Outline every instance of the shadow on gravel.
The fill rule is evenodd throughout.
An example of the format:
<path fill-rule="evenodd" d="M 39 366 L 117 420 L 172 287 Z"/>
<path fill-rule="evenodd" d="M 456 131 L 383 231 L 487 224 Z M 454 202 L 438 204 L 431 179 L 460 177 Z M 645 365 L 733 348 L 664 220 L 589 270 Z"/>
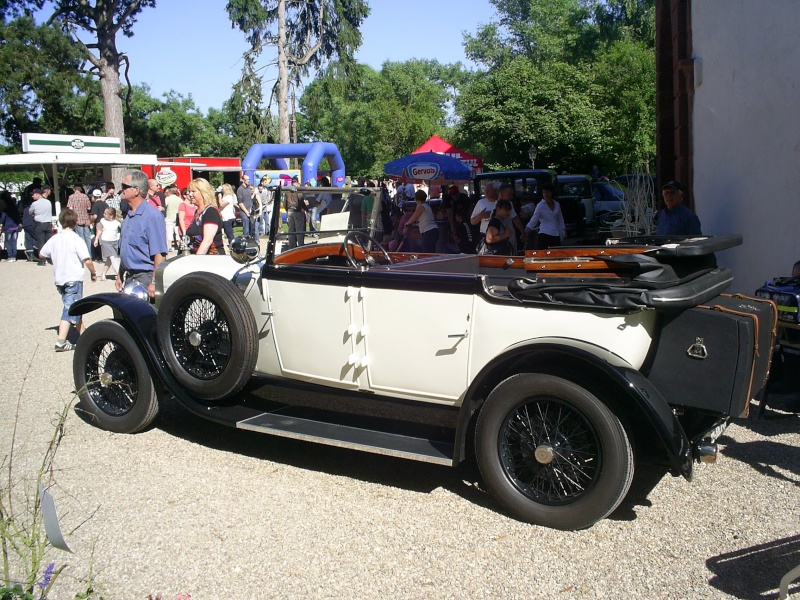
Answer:
<path fill-rule="evenodd" d="M 800 486 L 800 448 L 791 445 L 765 440 L 746 442 L 738 442 L 729 437 L 722 435 L 718 441 L 726 446 L 720 452 L 725 456 L 739 461 L 750 466 L 761 474 L 768 476 Z M 793 474 L 797 477 L 791 477 L 777 470 L 780 469 Z"/>
<path fill-rule="evenodd" d="M 615 511 L 610 514 L 608 518 L 615 521 L 632 521 L 637 518 L 636 507 L 649 507 L 653 504 L 647 497 L 668 472 L 666 467 L 648 464 L 637 464 L 633 479 L 628 493 Z"/>
<path fill-rule="evenodd" d="M 363 481 L 427 494 L 438 488 L 446 489 L 476 504 L 498 512 L 502 509 L 483 488 L 483 484 L 474 461 L 467 461 L 455 468 L 431 464 L 274 436 L 233 428 L 207 421 L 188 412 L 171 398 L 163 403 L 158 417 L 153 426 L 173 436 L 214 449 L 288 465 L 301 469 L 357 479 Z"/>
<path fill-rule="evenodd" d="M 301 469 L 341 476 L 426 494 L 440 487 L 474 504 L 500 514 L 508 514 L 486 489 L 475 459 L 470 458 L 454 468 L 306 442 L 231 428 L 205 420 L 188 412 L 171 398 L 163 403 L 158 417 L 153 426 L 173 436 L 214 449 L 288 465 Z M 636 519 L 636 507 L 648 507 L 653 504 L 647 497 L 667 472 L 663 466 L 638 465 L 629 492 L 620 505 L 608 518 L 618 521 L 632 521 Z M 468 458 L 473 450 L 468 449 Z"/>
<path fill-rule="evenodd" d="M 710 585 L 731 596 L 744 599 L 755 599 L 778 598 L 778 593 L 770 590 L 777 590 L 781 579 L 787 572 L 800 564 L 800 536 L 793 536 L 711 557 L 706 562 L 707 568 L 715 575 L 709 580 Z M 789 586 L 789 593 L 800 591 L 800 581 Z"/>
<path fill-rule="evenodd" d="M 761 416 L 757 415 L 757 409 L 751 409 L 750 417 L 745 419 L 737 419 L 733 422 L 760 435 L 770 437 L 790 433 L 795 433 L 800 432 L 800 414 L 789 412 L 779 412 L 780 406 L 769 406 Z"/>

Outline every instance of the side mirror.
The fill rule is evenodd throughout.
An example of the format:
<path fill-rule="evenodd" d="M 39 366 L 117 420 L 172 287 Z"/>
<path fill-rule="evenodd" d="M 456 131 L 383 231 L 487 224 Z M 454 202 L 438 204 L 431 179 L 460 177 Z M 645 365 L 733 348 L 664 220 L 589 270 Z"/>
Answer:
<path fill-rule="evenodd" d="M 234 239 L 230 245 L 230 253 L 232 258 L 237 262 L 241 264 L 246 264 L 258 259 L 260 255 L 260 247 L 258 243 L 254 238 L 238 236 Z"/>

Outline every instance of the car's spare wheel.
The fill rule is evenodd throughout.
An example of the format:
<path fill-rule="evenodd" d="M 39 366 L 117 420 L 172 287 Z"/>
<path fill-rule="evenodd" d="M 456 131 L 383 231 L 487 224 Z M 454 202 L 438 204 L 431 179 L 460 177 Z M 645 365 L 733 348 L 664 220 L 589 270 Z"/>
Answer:
<path fill-rule="evenodd" d="M 177 380 L 197 399 L 208 401 L 222 401 L 239 392 L 252 374 L 258 356 L 258 338 L 255 320 L 251 309 L 240 290 L 230 281 L 214 274 L 199 272 L 183 276 L 170 286 L 164 295 L 158 311 L 158 339 L 167 363 Z"/>

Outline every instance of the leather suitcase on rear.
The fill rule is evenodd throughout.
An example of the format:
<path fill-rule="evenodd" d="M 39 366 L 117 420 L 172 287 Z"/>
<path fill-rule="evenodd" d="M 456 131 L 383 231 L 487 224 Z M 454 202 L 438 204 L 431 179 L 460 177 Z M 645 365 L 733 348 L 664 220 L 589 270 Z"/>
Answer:
<path fill-rule="evenodd" d="M 737 314 L 733 311 L 703 307 L 694 307 L 678 313 L 662 315 L 660 334 L 643 368 L 644 372 L 670 405 L 702 410 L 727 415 L 737 416 L 746 413 L 749 403 L 754 370 L 757 318 L 751 314 Z M 707 304 L 714 306 L 720 304 L 715 298 Z"/>
<path fill-rule="evenodd" d="M 765 389 L 770 370 L 773 350 L 776 342 L 778 313 L 776 303 L 768 299 L 747 296 L 740 294 L 722 294 L 703 305 L 718 310 L 729 311 L 739 314 L 752 314 L 757 318 L 756 331 L 756 342 L 754 374 L 750 397 L 761 401 Z"/>

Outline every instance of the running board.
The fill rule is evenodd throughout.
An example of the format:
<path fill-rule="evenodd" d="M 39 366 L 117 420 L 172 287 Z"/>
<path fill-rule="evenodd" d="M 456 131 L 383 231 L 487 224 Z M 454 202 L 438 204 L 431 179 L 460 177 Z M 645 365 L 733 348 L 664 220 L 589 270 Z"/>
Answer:
<path fill-rule="evenodd" d="M 268 434 L 363 451 L 453 467 L 454 446 L 443 442 L 366 429 L 272 413 L 264 413 L 236 422 L 237 428 Z"/>

